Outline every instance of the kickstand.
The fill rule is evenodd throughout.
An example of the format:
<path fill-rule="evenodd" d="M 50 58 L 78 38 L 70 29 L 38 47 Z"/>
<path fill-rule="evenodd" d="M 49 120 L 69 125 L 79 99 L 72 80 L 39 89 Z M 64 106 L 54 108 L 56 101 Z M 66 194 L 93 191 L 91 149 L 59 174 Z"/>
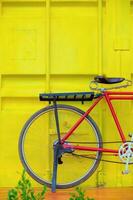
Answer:
<path fill-rule="evenodd" d="M 54 155 L 53 166 L 53 170 L 52 183 L 52 192 L 56 192 L 56 184 L 57 174 L 58 160 L 58 149 L 56 145 L 54 145 L 53 149 L 54 147 Z"/>

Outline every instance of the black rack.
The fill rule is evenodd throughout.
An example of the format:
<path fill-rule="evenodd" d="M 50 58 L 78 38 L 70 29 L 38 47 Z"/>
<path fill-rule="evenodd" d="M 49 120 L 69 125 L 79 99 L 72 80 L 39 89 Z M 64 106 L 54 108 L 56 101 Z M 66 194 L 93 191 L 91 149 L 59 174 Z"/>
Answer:
<path fill-rule="evenodd" d="M 91 101 L 94 97 L 94 92 L 72 92 L 68 93 L 44 93 L 39 95 L 40 101 L 49 101 L 50 104 L 51 102 L 52 101 L 81 101 L 83 103 L 85 101 Z"/>

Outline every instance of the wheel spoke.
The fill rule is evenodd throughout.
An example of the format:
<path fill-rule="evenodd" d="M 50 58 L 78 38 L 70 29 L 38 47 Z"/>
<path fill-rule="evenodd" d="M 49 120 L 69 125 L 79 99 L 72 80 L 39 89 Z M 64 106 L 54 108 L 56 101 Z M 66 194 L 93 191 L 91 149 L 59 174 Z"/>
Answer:
<path fill-rule="evenodd" d="M 54 106 L 50 106 L 45 108 L 44 108 L 34 114 L 26 123 L 22 130 L 19 142 L 19 152 L 22 163 L 24 167 L 31 176 L 38 182 L 42 184 L 46 184 L 47 186 L 51 187 L 52 183 L 53 171 L 53 163 L 54 158 L 53 151 L 53 143 L 59 140 L 57 133 L 57 123 L 55 123 L 55 115 Z M 66 188 L 70 187 L 75 186 L 84 181 L 92 175 L 98 166 L 101 158 L 101 152 L 91 152 L 87 155 L 87 151 L 75 150 L 68 148 L 70 149 L 60 149 L 59 156 L 57 163 L 58 167 L 57 174 L 57 181 L 56 188 Z M 86 140 L 90 142 L 89 147 L 102 147 L 102 141 L 100 133 L 98 128 L 94 121 L 88 115 L 85 119 L 69 138 L 65 142 L 71 145 L 75 140 L 85 144 Z M 69 131 L 71 127 L 75 124 L 84 113 L 84 112 L 76 108 L 71 106 L 61 105 L 57 105 L 58 117 L 59 129 L 61 137 Z M 80 145 L 76 141 L 75 145 Z M 75 154 L 79 154 L 81 156 L 75 156 Z M 91 157 L 91 159 L 86 159 L 86 157 Z M 56 176 L 54 173 L 54 177 Z"/>

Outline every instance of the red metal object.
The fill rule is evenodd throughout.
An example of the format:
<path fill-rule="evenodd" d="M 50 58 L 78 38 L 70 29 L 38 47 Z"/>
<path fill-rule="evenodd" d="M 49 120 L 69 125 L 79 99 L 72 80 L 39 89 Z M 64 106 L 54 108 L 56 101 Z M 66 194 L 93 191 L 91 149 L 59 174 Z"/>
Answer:
<path fill-rule="evenodd" d="M 76 123 L 75 125 L 74 123 L 74 125 L 67 133 L 61 140 L 61 141 L 63 145 L 64 141 L 68 139 L 69 137 L 73 132 L 81 123 L 85 118 L 92 110 L 99 102 L 103 97 L 104 96 L 100 96 L 94 103 L 85 113 Z"/>
<path fill-rule="evenodd" d="M 121 127 L 117 116 L 115 111 L 111 102 L 110 97 L 108 93 L 105 93 L 105 97 L 106 101 L 107 102 L 113 117 L 118 130 L 122 140 L 122 142 L 126 142 L 126 139 L 124 135 L 123 131 Z M 117 100 L 117 96 L 116 99 L 114 100 Z"/>
<path fill-rule="evenodd" d="M 90 147 L 75 145 L 63 144 L 64 149 L 65 148 L 69 148 L 77 150 L 92 151 L 109 152 L 107 153 L 118 153 L 118 150 L 109 149 L 103 148 Z"/>
<path fill-rule="evenodd" d="M 85 118 L 93 109 L 101 100 L 101 99 L 105 98 L 105 100 L 107 103 L 109 107 L 113 118 L 115 123 L 118 130 L 118 132 L 123 143 L 127 141 L 126 140 L 124 133 L 122 129 L 119 121 L 114 108 L 111 102 L 113 100 L 133 100 L 133 92 L 114 92 L 106 91 L 104 92 L 103 92 L 102 96 L 98 97 L 98 98 L 93 104 L 85 113 L 74 125 L 66 134 L 61 140 L 62 144 L 63 144 L 64 148 L 70 148 L 79 150 L 90 151 L 96 151 L 112 153 L 118 153 L 118 150 L 102 148 L 90 147 L 83 146 L 77 145 L 72 145 L 66 144 L 64 143 L 74 131 L 82 122 Z"/>

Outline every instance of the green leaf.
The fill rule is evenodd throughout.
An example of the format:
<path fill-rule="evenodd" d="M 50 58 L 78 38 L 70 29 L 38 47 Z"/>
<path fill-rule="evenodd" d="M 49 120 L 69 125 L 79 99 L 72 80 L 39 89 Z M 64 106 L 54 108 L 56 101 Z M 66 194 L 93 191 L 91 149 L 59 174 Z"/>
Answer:
<path fill-rule="evenodd" d="M 46 191 L 46 186 L 44 185 L 41 192 L 38 193 L 36 194 L 35 195 L 34 188 L 32 188 L 32 185 L 30 181 L 26 176 L 26 173 L 24 169 L 22 173 L 22 174 L 19 181 L 18 180 L 17 186 L 8 192 L 8 200 L 44 200 L 45 195 Z"/>
<path fill-rule="evenodd" d="M 46 186 L 44 184 L 43 189 L 41 193 L 41 196 L 44 196 L 47 190 Z"/>
<path fill-rule="evenodd" d="M 88 197 L 85 198 L 85 191 L 78 187 L 75 189 L 75 193 L 70 193 L 71 197 L 70 196 L 69 200 L 93 200 L 95 199 L 91 199 Z"/>

